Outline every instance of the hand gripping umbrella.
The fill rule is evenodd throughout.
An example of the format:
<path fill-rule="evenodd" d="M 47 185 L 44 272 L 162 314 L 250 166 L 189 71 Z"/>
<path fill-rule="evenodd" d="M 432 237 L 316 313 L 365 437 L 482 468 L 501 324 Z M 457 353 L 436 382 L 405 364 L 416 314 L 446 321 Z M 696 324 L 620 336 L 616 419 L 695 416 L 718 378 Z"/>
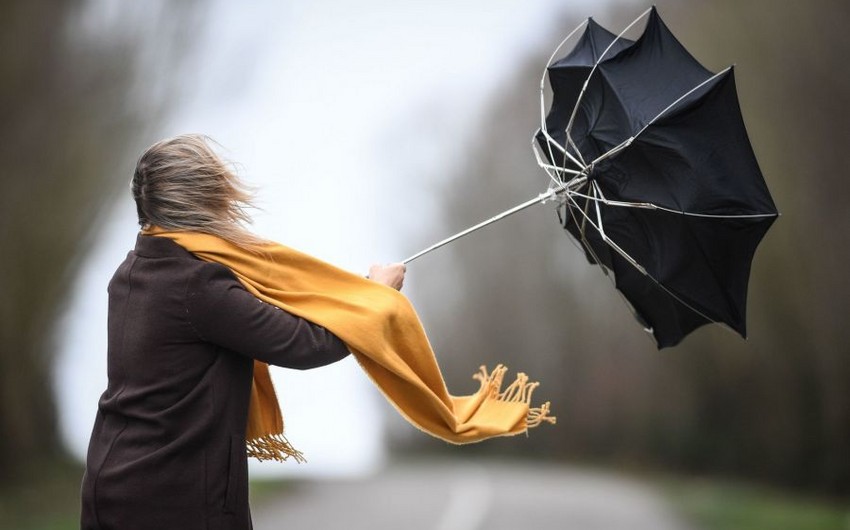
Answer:
<path fill-rule="evenodd" d="M 589 19 L 570 34 L 552 55 L 541 83 L 541 126 L 532 143 L 539 164 L 551 181 L 546 192 L 408 258 L 406 262 L 491 223 L 537 203 L 556 199 L 561 224 L 581 245 L 589 261 L 611 276 L 638 320 L 653 334 L 660 348 L 675 345 L 696 328 L 711 322 L 723 323 L 745 337 L 746 295 L 750 269 L 755 249 L 778 214 L 765 183 L 749 141 L 739 107 L 732 67 L 715 74 L 702 67 L 669 31 L 652 7 L 616 36 Z M 621 36 L 646 15 L 650 15 L 642 36 L 633 43 Z M 559 50 L 583 25 L 585 31 L 573 49 L 564 57 L 552 63 Z M 554 97 L 549 113 L 545 115 L 544 83 L 547 73 Z"/>

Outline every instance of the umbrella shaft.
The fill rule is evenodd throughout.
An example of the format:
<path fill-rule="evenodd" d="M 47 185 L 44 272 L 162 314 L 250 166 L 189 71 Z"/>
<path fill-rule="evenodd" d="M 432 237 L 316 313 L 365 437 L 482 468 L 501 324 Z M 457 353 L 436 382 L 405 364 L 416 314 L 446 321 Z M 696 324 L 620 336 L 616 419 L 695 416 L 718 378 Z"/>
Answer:
<path fill-rule="evenodd" d="M 580 177 L 541 194 L 536 197 L 517 205 L 494 216 L 445 239 L 440 241 L 429 247 L 403 260 L 402 263 L 406 264 L 428 253 L 476 231 L 518 212 L 540 203 L 541 204 L 570 188 L 582 183 L 586 180 L 585 177 Z"/>

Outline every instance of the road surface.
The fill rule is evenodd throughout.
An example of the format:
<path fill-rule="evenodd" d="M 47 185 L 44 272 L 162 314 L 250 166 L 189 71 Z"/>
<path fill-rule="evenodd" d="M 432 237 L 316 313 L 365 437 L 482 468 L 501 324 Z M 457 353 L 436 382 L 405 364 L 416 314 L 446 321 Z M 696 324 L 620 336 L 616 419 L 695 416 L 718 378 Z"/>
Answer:
<path fill-rule="evenodd" d="M 300 482 L 277 497 L 264 499 L 254 510 L 254 530 L 335 530 L 526 530 L 691 530 L 656 491 L 645 484 L 619 476 L 554 465 L 494 461 L 472 462 L 437 460 L 414 463 L 408 462 L 393 464 L 374 476 L 365 479 Z"/>

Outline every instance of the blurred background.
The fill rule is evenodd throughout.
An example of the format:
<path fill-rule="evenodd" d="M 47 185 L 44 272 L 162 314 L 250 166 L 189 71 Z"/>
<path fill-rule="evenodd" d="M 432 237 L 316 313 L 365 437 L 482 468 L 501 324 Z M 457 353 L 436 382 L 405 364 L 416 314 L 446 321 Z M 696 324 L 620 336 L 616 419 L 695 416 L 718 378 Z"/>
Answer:
<path fill-rule="evenodd" d="M 617 33 L 649 5 L 635 1 L 482 0 L 417 2 L 365 1 L 276 2 L 71 0 L 0 2 L 0 401 L 0 528 L 75 528 L 82 465 L 99 395 L 105 389 L 106 283 L 133 243 L 137 227 L 128 185 L 138 154 L 157 139 L 186 131 L 210 134 L 258 192 L 255 231 L 360 273 L 372 262 L 398 261 L 434 242 L 546 190 L 546 176 L 537 168 L 529 142 L 539 122 L 538 85 L 549 54 L 566 34 L 588 16 Z M 459 448 L 428 438 L 396 416 L 351 360 L 308 373 L 274 370 L 290 438 L 308 456 L 308 465 L 254 465 L 256 527 L 333 528 L 335 523 L 299 523 L 296 514 L 313 506 L 357 529 L 356 519 L 374 523 L 384 511 L 369 501 L 407 490 L 437 519 L 421 528 L 493 528 L 506 490 L 538 506 L 544 487 L 549 505 L 565 510 L 579 498 L 585 523 L 633 505 L 650 514 L 647 528 L 850 528 L 850 284 L 845 277 L 850 221 L 843 151 L 850 135 L 850 74 L 843 63 L 850 50 L 850 5 L 838 0 L 790 4 L 756 0 L 658 0 L 659 13 L 693 55 L 714 72 L 734 62 L 743 113 L 757 157 L 781 214 L 755 256 L 749 290 L 747 341 L 719 327 L 703 327 L 675 348 L 659 352 L 601 273 L 590 266 L 559 225 L 552 206 L 535 207 L 411 263 L 404 291 L 417 307 L 453 394 L 466 394 L 478 387 L 470 378 L 480 364 L 504 363 L 542 382 L 535 401 L 550 400 L 559 422 L 519 437 Z M 511 528 L 638 528 L 631 511 L 620 513 L 622 523 L 568 526 L 569 513 L 516 505 L 539 515 Z M 334 498 L 348 499 L 333 514 Z M 473 518 L 460 505 L 477 507 Z"/>

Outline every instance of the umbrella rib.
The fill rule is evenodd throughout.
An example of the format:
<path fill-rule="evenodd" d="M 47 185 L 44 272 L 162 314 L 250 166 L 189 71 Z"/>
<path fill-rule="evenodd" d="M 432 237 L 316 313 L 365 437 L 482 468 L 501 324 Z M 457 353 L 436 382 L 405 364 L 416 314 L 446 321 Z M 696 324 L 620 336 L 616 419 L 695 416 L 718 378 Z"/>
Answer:
<path fill-rule="evenodd" d="M 559 172 L 568 173 L 574 175 L 582 175 L 583 173 L 579 171 L 563 168 L 559 166 L 550 165 L 550 164 L 543 163 L 539 164 L 541 168 L 553 170 Z"/>
<path fill-rule="evenodd" d="M 547 142 L 550 152 L 551 159 L 554 159 L 553 152 L 552 154 L 551 148 L 553 145 L 562 153 L 572 161 L 579 167 L 583 169 L 587 166 L 580 162 L 555 140 L 549 134 L 547 130 L 540 129 Z"/>
<path fill-rule="evenodd" d="M 604 241 L 608 239 L 605 233 L 599 205 L 599 200 L 595 198 L 599 195 L 599 189 L 597 183 L 594 181 L 591 189 L 594 196 L 594 204 L 598 225 L 598 229 L 603 240 Z"/>
<path fill-rule="evenodd" d="M 538 149 L 536 145 L 535 139 L 536 138 L 532 137 L 531 144 L 533 152 L 537 161 L 539 167 L 541 167 L 550 179 L 556 186 L 562 183 L 559 175 L 554 174 L 552 170 L 556 171 L 559 169 L 555 166 L 552 166 L 544 163 L 541 157 Z"/>
<path fill-rule="evenodd" d="M 772 217 L 777 217 L 779 213 L 765 213 L 743 214 L 716 214 L 698 213 L 676 210 L 656 205 L 649 203 L 645 203 L 650 205 L 651 209 L 656 209 L 675 214 L 694 217 L 708 218 L 727 219 L 763 218 Z M 623 203 L 626 205 L 630 203 Z"/>
<path fill-rule="evenodd" d="M 531 143 L 533 152 L 537 160 L 538 164 L 545 172 L 552 182 L 549 187 L 549 192 L 554 192 L 555 195 L 565 190 L 566 188 L 578 186 L 587 179 L 583 173 L 576 171 L 551 165 L 544 163 L 541 157 L 534 138 L 532 138 Z M 562 172 L 573 174 L 575 176 L 566 183 L 561 177 Z M 553 170 L 558 174 L 553 174 Z M 554 189 L 552 186 L 554 183 Z"/>
<path fill-rule="evenodd" d="M 583 218 L 581 221 L 580 235 L 582 236 L 580 242 L 582 248 L 591 255 L 603 273 L 612 283 L 616 291 L 616 286 L 607 269 L 599 257 L 590 244 L 585 235 L 586 220 Z M 583 216 L 587 217 L 586 211 L 583 211 L 578 204 L 572 197 L 568 195 L 568 201 L 575 205 L 575 209 L 579 210 Z M 569 214 L 577 226 L 579 226 L 579 222 L 572 208 L 567 207 Z M 585 209 L 588 205 L 586 202 Z"/>
<path fill-rule="evenodd" d="M 565 131 L 568 138 L 570 137 L 572 126 L 579 106 L 586 91 L 589 81 L 599 65 L 607 53 L 624 34 L 639 21 L 652 11 L 654 7 L 650 7 L 640 15 L 621 31 L 621 33 L 610 43 L 599 57 L 592 68 L 586 79 L 577 99 L 573 109 Z"/>
<path fill-rule="evenodd" d="M 550 164 L 546 164 L 540 156 L 534 137 L 533 136 L 531 141 L 532 145 L 532 148 L 539 166 L 545 170 L 549 169 L 561 173 L 568 173 L 574 175 L 583 175 L 584 172 Z"/>
<path fill-rule="evenodd" d="M 582 219 L 581 232 L 583 237 L 585 237 L 586 224 L 587 224 L 588 219 L 584 218 Z M 585 217 L 587 217 L 587 212 L 590 206 L 590 201 L 586 200 L 585 203 L 584 208 L 580 211 L 582 211 Z"/>
<path fill-rule="evenodd" d="M 583 167 L 588 167 L 582 155 L 580 150 L 573 140 L 570 132 L 565 131 L 568 145 L 570 145 L 575 150 L 576 154 L 581 161 Z"/>
<path fill-rule="evenodd" d="M 650 274 L 646 275 L 658 286 L 674 299 L 698 315 L 702 317 L 712 324 L 722 323 L 715 320 L 684 300 L 678 295 L 672 291 Z"/>
<path fill-rule="evenodd" d="M 560 42 L 551 55 L 545 66 L 541 77 L 539 90 L 540 96 L 540 103 L 541 131 L 547 139 L 547 145 L 549 152 L 550 160 L 554 160 L 552 149 L 549 143 L 551 139 L 559 148 L 560 146 L 552 140 L 548 132 L 546 122 L 545 85 L 545 81 L 548 70 L 558 52 L 563 46 L 579 29 L 588 24 L 589 19 L 586 19 L 579 24 Z M 573 159 L 580 167 L 584 166 Z"/>
<path fill-rule="evenodd" d="M 579 23 L 558 45 L 550 56 L 543 70 L 543 75 L 541 76 L 540 87 L 541 94 L 543 93 L 546 75 L 548 68 L 552 63 L 556 55 L 567 41 L 580 29 L 584 26 L 587 25 L 590 19 L 588 18 Z"/>
<path fill-rule="evenodd" d="M 717 214 L 699 213 L 677 210 L 661 206 L 648 202 L 637 202 L 617 201 L 608 199 L 603 196 L 600 189 L 600 197 L 591 196 L 575 191 L 569 192 L 573 195 L 581 197 L 590 200 L 599 201 L 609 206 L 645 209 L 658 210 L 673 214 L 704 218 L 731 219 L 763 218 L 772 217 L 776 217 L 780 214 L 774 212 L 768 213 L 738 214 Z"/>

